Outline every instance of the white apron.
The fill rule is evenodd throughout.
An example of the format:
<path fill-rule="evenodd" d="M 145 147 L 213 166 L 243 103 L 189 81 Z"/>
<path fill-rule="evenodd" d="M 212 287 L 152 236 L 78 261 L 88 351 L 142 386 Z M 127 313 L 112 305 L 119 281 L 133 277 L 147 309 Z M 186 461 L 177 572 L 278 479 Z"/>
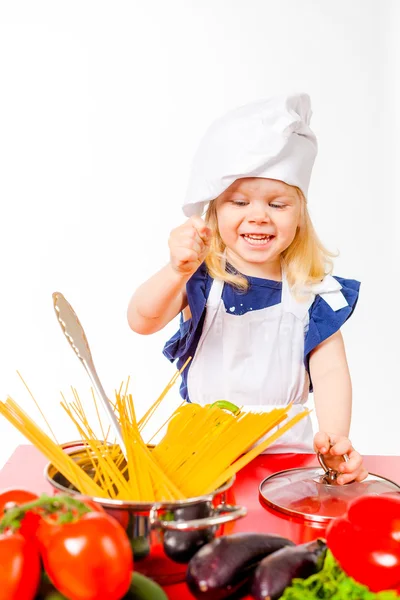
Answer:
<path fill-rule="evenodd" d="M 304 341 L 308 323 L 308 312 L 316 293 L 311 293 L 305 302 L 299 302 L 292 296 L 284 273 L 282 273 L 282 303 L 266 308 L 247 312 L 240 316 L 228 313 L 222 301 L 223 281 L 214 280 L 207 300 L 205 320 L 201 337 L 188 374 L 188 393 L 191 401 L 203 405 L 224 399 L 253 412 L 264 411 L 294 403 L 289 413 L 289 417 L 301 412 L 308 397 L 308 378 L 304 365 Z M 272 445 L 266 452 L 313 452 L 313 433 L 310 416 L 304 418 Z M 342 287 L 329 275 L 317 286 L 319 291 L 338 291 Z"/>

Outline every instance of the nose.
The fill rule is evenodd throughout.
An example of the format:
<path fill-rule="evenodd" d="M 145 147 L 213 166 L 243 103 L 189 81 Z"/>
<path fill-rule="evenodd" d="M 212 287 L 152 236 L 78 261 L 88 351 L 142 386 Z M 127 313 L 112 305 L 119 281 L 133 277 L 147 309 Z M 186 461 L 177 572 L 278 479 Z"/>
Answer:
<path fill-rule="evenodd" d="M 251 223 L 258 224 L 262 224 L 270 221 L 270 218 L 268 213 L 264 206 L 254 206 L 248 216 L 248 221 Z"/>

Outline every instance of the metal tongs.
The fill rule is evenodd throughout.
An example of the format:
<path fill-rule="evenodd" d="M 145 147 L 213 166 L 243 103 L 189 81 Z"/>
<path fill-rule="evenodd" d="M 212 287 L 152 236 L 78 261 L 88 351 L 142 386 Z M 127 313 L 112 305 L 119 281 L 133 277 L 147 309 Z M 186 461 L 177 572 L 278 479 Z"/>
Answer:
<path fill-rule="evenodd" d="M 110 401 L 107 396 L 101 383 L 95 368 L 88 341 L 83 328 L 75 312 L 72 307 L 61 293 L 55 292 L 52 296 L 56 315 L 63 332 L 73 350 L 83 365 L 86 371 L 89 376 L 106 412 L 117 439 L 119 445 L 124 456 L 127 460 L 127 454 L 120 426 Z"/>

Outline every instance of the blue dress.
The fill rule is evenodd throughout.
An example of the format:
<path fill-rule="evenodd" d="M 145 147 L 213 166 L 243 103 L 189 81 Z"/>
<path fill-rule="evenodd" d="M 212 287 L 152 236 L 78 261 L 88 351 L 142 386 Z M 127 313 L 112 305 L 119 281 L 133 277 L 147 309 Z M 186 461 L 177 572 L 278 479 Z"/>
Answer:
<path fill-rule="evenodd" d="M 194 357 L 200 338 L 205 316 L 207 298 L 211 288 L 212 280 L 204 262 L 189 280 L 186 286 L 188 301 L 192 317 L 184 322 L 182 315 L 179 329 L 176 333 L 165 345 L 163 353 L 172 362 L 176 361 L 179 369 L 190 356 Z M 322 342 L 339 330 L 352 313 L 356 305 L 359 293 L 360 283 L 355 280 L 335 277 L 342 287 L 341 291 L 349 305 L 334 311 L 322 297 L 317 295 L 309 310 L 309 322 L 304 341 L 304 363 L 308 374 L 310 353 Z M 239 317 L 249 311 L 263 309 L 281 303 L 282 282 L 247 276 L 249 287 L 247 291 L 243 292 L 225 282 L 222 298 L 226 311 Z M 190 363 L 182 374 L 182 382 L 180 388 L 181 397 L 189 402 L 187 383 L 188 372 L 190 368 Z M 312 383 L 310 377 L 310 392 L 312 392 Z"/>

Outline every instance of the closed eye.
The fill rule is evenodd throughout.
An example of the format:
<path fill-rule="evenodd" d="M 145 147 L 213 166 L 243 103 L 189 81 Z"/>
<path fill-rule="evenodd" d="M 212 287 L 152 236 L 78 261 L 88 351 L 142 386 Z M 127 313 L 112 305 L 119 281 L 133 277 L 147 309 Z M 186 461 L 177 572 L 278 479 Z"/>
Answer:
<path fill-rule="evenodd" d="M 271 203 L 269 206 L 273 208 L 280 209 L 286 208 L 285 207 L 285 205 L 281 204 L 277 204 Z"/>
<path fill-rule="evenodd" d="M 241 207 L 249 205 L 248 204 L 248 202 L 244 201 L 235 200 L 231 200 L 231 202 L 233 205 Z"/>

